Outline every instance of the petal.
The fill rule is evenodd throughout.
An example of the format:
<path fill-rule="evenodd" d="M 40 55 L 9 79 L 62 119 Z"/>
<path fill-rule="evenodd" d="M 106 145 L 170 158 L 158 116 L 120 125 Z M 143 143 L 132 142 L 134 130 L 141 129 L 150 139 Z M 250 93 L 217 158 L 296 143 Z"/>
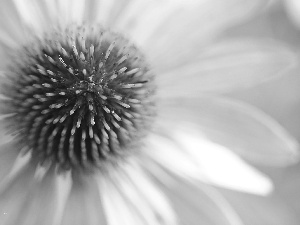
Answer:
<path fill-rule="evenodd" d="M 8 112 L 7 105 L 6 107 L 4 101 L 3 103 L 1 97 L 2 95 L 0 94 L 0 129 L 0 143 L 3 144 L 10 142 L 11 142 L 11 144 L 15 143 L 13 141 L 14 136 L 10 134 L 9 133 L 9 126 L 7 122 L 7 115 L 2 115 L 4 114 L 8 114 L 11 112 Z"/>
<path fill-rule="evenodd" d="M 154 1 L 152 0 L 140 1 L 132 0 L 128 5 L 128 1 L 119 1 L 115 2 L 109 11 L 106 12 L 99 21 L 104 23 L 105 25 L 121 32 L 127 35 L 138 44 L 149 48 L 147 41 L 153 34 L 157 34 L 157 30 L 160 26 L 171 18 L 175 19 L 175 14 L 178 16 L 180 12 L 184 11 L 186 16 L 186 10 L 190 10 L 192 6 L 199 5 L 199 2 L 192 0 L 183 1 L 179 0 Z M 150 43 L 153 44 L 153 39 Z M 174 24 L 178 21 L 174 21 Z"/>
<path fill-rule="evenodd" d="M 201 0 L 189 7 L 174 8 L 172 13 L 161 19 L 159 25 L 151 33 L 143 42 L 139 41 L 137 43 L 142 43 L 149 55 L 151 62 L 153 62 L 155 67 L 162 68 L 170 67 L 190 56 L 190 51 L 194 54 L 199 53 L 201 47 L 207 46 L 207 44 L 212 42 L 220 33 L 231 26 L 237 24 L 253 15 L 264 7 L 267 1 L 261 1 L 257 0 L 253 1 L 247 0 Z M 172 60 L 173 56 L 179 59 L 179 61 Z M 145 28 L 145 23 L 141 25 Z M 150 17 L 148 23 L 151 23 Z"/>
<path fill-rule="evenodd" d="M 123 166 L 121 170 L 114 173 L 110 173 L 110 175 L 104 178 L 100 177 L 98 179 L 100 193 L 102 197 L 104 207 L 107 219 L 109 225 L 115 225 L 119 224 L 132 225 L 146 224 L 157 225 L 173 225 L 177 224 L 175 216 L 163 194 L 153 185 L 149 179 L 134 162 L 130 162 L 130 164 Z M 118 217 L 115 216 L 115 212 L 118 212 Z"/>
<path fill-rule="evenodd" d="M 19 215 L 22 214 L 23 207 L 25 207 L 26 200 L 31 188 L 35 187 L 32 179 L 32 175 L 33 169 L 27 166 L 18 177 L 11 182 L 10 183 L 9 188 L 2 188 L 4 187 L 1 183 L 0 202 L 0 220 L 3 225 L 22 224 L 18 221 L 19 219 Z"/>
<path fill-rule="evenodd" d="M 62 211 L 61 203 L 65 199 L 63 194 L 68 187 L 65 182 L 60 181 L 61 175 L 57 175 L 54 171 L 54 169 L 49 167 L 45 168 L 45 167 L 38 166 L 30 160 L 30 163 L 24 164 L 24 159 L 20 158 L 16 160 L 16 162 L 11 171 L 4 180 L 0 183 L 0 216 L 1 224 L 6 225 L 18 224 L 27 225 L 38 225 L 42 224 L 47 225 L 60 225 L 60 214 Z"/>
<path fill-rule="evenodd" d="M 1 144 L 0 149 L 0 183 L 9 172 L 12 168 L 16 160 L 19 153 L 19 149 L 16 146 L 16 145 L 11 142 L 3 144 Z"/>
<path fill-rule="evenodd" d="M 270 180 L 238 157 L 230 151 L 223 147 L 206 140 L 194 131 L 186 129 L 176 131 L 173 135 L 171 131 L 169 134 L 173 140 L 173 144 L 165 138 L 159 137 L 154 137 L 150 141 L 150 145 L 148 150 L 145 154 L 163 167 L 171 172 L 184 178 L 195 179 L 207 183 L 235 190 L 262 195 L 268 194 L 272 189 L 272 184 Z"/>
<path fill-rule="evenodd" d="M 279 43 L 270 41 L 258 41 L 252 40 L 238 39 L 236 40 L 230 40 L 217 43 L 215 45 L 201 51 L 201 53 L 197 52 L 191 57 L 186 58 L 185 61 L 175 60 L 171 68 L 167 68 L 167 72 L 161 74 L 157 78 L 157 82 L 159 86 L 159 93 L 162 98 L 166 98 L 180 96 L 196 96 L 202 93 L 216 93 L 232 91 L 238 89 L 242 89 L 273 78 L 277 77 L 295 65 L 296 57 L 293 53 Z"/>
<path fill-rule="evenodd" d="M 46 9 L 44 1 L 40 1 L 32 0 L 34 1 L 22 0 L 13 0 L 15 7 L 19 14 L 23 22 L 36 31 L 41 31 L 45 30 L 47 26 L 51 25 L 49 18 L 49 10 Z"/>
<path fill-rule="evenodd" d="M 64 211 L 66 207 L 69 195 L 70 195 L 72 184 L 71 172 L 69 171 L 64 172 L 60 174 L 56 174 L 55 181 L 55 189 L 56 193 L 55 197 L 56 201 L 56 206 L 54 214 L 52 219 L 53 221 L 52 225 L 62 225 L 63 215 L 64 215 Z"/>
<path fill-rule="evenodd" d="M 86 174 L 80 173 L 74 175 L 73 179 L 74 183 L 67 203 L 62 222 L 62 224 L 84 225 L 92 225 L 107 224 L 104 217 L 103 210 L 96 182 L 92 177 Z"/>
<path fill-rule="evenodd" d="M 235 190 L 239 190 L 246 192 L 264 195 L 270 193 L 272 190 L 272 183 L 270 179 L 252 167 L 232 152 L 224 147 L 201 138 L 200 134 L 196 131 L 190 128 L 184 129 L 175 132 L 175 140 L 186 150 L 199 166 L 201 171 L 204 175 L 204 181 L 223 187 Z"/>
<path fill-rule="evenodd" d="M 41 224 L 48 225 L 53 225 L 53 217 L 55 213 L 57 205 L 57 200 L 55 194 L 55 187 L 54 172 L 47 174 L 43 179 L 39 181 L 33 177 L 28 176 L 27 179 L 32 181 L 32 185 L 29 187 L 24 187 L 26 195 L 25 196 L 25 201 L 22 208 L 21 212 L 16 216 L 16 220 L 15 224 L 30 225 L 37 225 Z"/>
<path fill-rule="evenodd" d="M 160 118 L 158 123 L 162 125 L 168 130 L 172 130 L 179 129 L 184 126 L 193 126 L 204 134 L 208 138 L 214 142 L 226 147 L 248 160 L 265 165 L 280 166 L 285 166 L 298 161 L 299 157 L 297 141 L 286 132 L 277 122 L 261 111 L 245 103 L 225 98 L 208 97 L 204 98 L 185 99 L 175 99 L 163 102 L 159 107 L 160 111 Z"/>
<path fill-rule="evenodd" d="M 169 16 L 167 15 L 174 13 L 174 9 L 178 9 L 179 5 L 182 9 L 190 6 L 196 4 L 197 1 L 191 0 L 184 1 L 178 0 L 155 1 L 151 0 L 138 1 L 138 0 L 106 0 L 97 2 L 95 1 L 90 1 L 88 13 L 91 15 L 89 20 L 93 23 L 97 22 L 102 24 L 115 30 L 121 31 L 122 33 L 131 34 L 130 36 L 135 39 L 140 39 L 135 37 L 135 35 L 144 36 L 150 33 L 164 20 Z M 147 26 L 147 29 L 144 27 Z"/>
<path fill-rule="evenodd" d="M 159 54 L 163 52 L 170 56 L 174 51 L 177 52 L 185 48 L 192 49 L 191 44 L 206 42 L 229 26 L 238 23 L 239 20 L 247 18 L 264 5 L 266 1 L 232 0 L 223 1 L 219 0 L 197 0 L 188 0 L 184 1 L 178 0 L 155 1 L 151 0 L 142 1 L 132 0 L 128 1 L 120 0 L 116 1 L 104 0 L 96 3 L 92 2 L 93 8 L 90 7 L 88 21 L 95 21 L 129 36 L 134 41 L 148 51 L 152 53 L 153 58 L 160 57 L 165 57 Z M 179 45 L 183 40 L 188 46 Z"/>
<path fill-rule="evenodd" d="M 10 48 L 15 47 L 21 42 L 24 37 L 23 32 L 22 19 L 19 14 L 15 6 L 12 1 L 8 0 L 5 0 L 1 1 L 0 13 L 1 17 L 0 24 L 0 33 L 1 31 L 0 39 L 0 43 L 3 47 L 7 48 L 12 47 Z"/>
<path fill-rule="evenodd" d="M 22 22 L 21 24 L 36 35 L 42 34 L 50 28 L 65 27 L 75 23 L 80 25 L 86 22 L 86 18 L 89 12 L 86 10 L 89 10 L 95 6 L 96 2 L 92 0 L 70 0 L 58 1 L 36 0 L 29 1 L 27 0 L 13 0 L 15 6 L 15 10 L 17 11 Z"/>
<path fill-rule="evenodd" d="M 160 189 L 162 189 L 169 198 L 181 224 L 188 225 L 198 225 L 200 220 L 202 225 L 213 225 L 217 224 L 230 225 L 242 225 L 243 223 L 238 215 L 222 195 L 216 191 L 213 187 L 209 187 L 195 182 L 189 182 L 186 180 L 179 179 L 163 171 L 158 169 L 157 165 L 153 166 L 146 165 L 145 168 L 155 179 Z"/>

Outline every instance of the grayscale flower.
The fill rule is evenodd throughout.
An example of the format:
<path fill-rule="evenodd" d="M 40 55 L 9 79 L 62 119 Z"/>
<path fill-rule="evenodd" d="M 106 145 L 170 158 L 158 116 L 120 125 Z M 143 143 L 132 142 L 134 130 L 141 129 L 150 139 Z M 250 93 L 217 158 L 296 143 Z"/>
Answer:
<path fill-rule="evenodd" d="M 266 2 L 259 0 L 201 0 L 197 1 L 119 0 L 30 0 L 1 1 L 0 13 L 1 120 L 0 175 L 0 220 L 3 225 L 15 224 L 22 225 L 93 225 L 190 224 L 242 224 L 241 220 L 224 198 L 214 189 L 213 185 L 261 195 L 267 194 L 273 189 L 270 179 L 248 164 L 242 158 L 265 165 L 283 166 L 298 160 L 297 143 L 280 125 L 262 112 L 244 103 L 224 97 L 222 94 L 274 78 L 294 63 L 294 56 L 280 44 L 268 41 L 244 39 L 227 40 L 218 38 L 222 31 L 255 14 Z M 183 191 L 172 192 L 174 185 Z"/>

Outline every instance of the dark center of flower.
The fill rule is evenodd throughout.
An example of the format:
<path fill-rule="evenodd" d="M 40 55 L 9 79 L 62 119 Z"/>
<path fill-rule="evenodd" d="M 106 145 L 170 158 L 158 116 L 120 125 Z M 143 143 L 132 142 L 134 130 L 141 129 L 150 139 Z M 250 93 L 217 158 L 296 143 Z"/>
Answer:
<path fill-rule="evenodd" d="M 11 73 L 7 75 L 10 82 L 4 88 L 4 93 L 10 100 L 6 102 L 10 116 L 8 120 L 10 126 L 22 148 L 32 152 L 32 157 L 37 157 L 40 162 L 50 161 L 62 168 L 94 166 L 101 166 L 104 162 L 127 154 L 138 147 L 141 139 L 149 128 L 154 112 L 154 106 L 153 97 L 155 88 L 152 75 L 140 51 L 120 35 L 103 29 L 99 27 L 93 28 L 77 27 L 49 34 L 44 38 L 25 48 L 19 54 L 16 60 L 10 68 Z"/>

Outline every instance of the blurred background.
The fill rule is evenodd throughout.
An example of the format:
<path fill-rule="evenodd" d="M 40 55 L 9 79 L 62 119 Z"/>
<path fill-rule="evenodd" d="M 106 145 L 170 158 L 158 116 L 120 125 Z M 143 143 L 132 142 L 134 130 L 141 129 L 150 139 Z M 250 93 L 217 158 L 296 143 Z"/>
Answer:
<path fill-rule="evenodd" d="M 274 195 L 264 198 L 257 197 L 223 190 L 224 194 L 229 198 L 247 225 L 257 224 L 288 225 L 292 224 L 295 225 L 300 224 L 300 163 L 284 169 L 259 168 L 273 178 L 275 185 L 275 191 Z M 300 62 L 299 65 L 280 78 L 260 85 L 253 88 L 249 88 L 241 91 L 229 94 L 230 96 L 250 103 L 256 106 L 273 117 L 294 136 L 300 141 Z M 225 35 L 231 37 L 251 36 L 256 37 L 270 38 L 284 42 L 290 48 L 297 53 L 300 59 L 300 19 L 298 25 L 293 19 L 285 1 L 274 1 L 256 17 L 232 29 L 227 31 Z M 279 202 L 283 202 L 280 208 L 275 205 Z M 298 16 L 300 17 L 300 9 Z"/>

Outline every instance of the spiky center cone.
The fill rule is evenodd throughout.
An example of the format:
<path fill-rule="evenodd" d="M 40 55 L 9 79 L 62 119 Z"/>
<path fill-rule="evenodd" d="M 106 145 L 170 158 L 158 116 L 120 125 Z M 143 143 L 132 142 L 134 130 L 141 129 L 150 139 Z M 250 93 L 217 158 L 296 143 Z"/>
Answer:
<path fill-rule="evenodd" d="M 10 73 L 6 75 L 9 83 L 3 87 L 4 93 L 8 98 L 5 103 L 7 108 L 7 113 L 11 113 L 7 120 L 11 131 L 16 134 L 16 138 L 23 150 L 30 151 L 41 163 L 45 161 L 55 164 L 64 169 L 75 168 L 98 167 L 107 161 L 122 157 L 139 147 L 140 141 L 149 129 L 154 113 L 154 103 L 153 99 L 155 87 L 152 74 L 149 70 L 142 54 L 122 36 L 99 27 L 89 28 L 75 27 L 45 35 L 43 39 L 38 39 L 32 44 L 21 50 L 14 63 L 10 66 Z"/>

